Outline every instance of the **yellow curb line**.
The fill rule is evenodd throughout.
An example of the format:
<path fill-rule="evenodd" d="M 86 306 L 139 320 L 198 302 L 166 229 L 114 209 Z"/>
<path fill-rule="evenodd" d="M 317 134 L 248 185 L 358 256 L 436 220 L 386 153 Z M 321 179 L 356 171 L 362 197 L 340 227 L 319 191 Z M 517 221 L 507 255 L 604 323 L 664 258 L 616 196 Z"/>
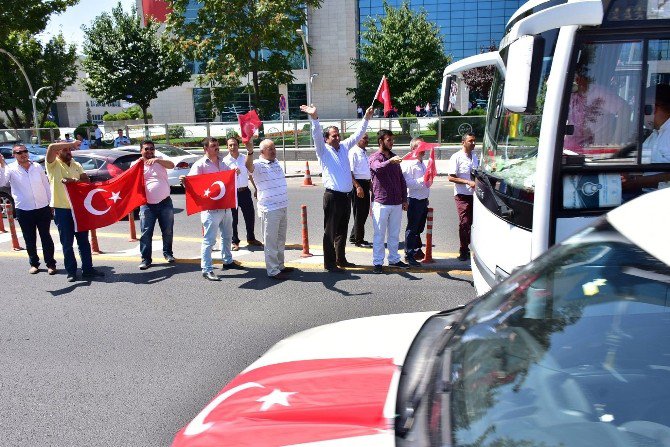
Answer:
<path fill-rule="evenodd" d="M 441 268 L 427 266 L 419 268 L 400 269 L 393 267 L 384 266 L 384 270 L 395 272 L 430 273 L 440 273 L 445 272 L 457 275 L 472 275 L 471 271 L 467 270 L 463 270 L 451 269 L 447 267 Z M 94 260 L 107 261 L 132 262 L 139 262 L 139 257 L 117 256 L 101 254 L 102 255 L 94 255 Z M 306 264 L 298 262 L 287 262 L 286 266 L 295 268 L 301 270 L 323 270 L 323 264 Z M 26 254 L 23 250 L 22 252 L 0 252 L 0 258 L 25 258 Z M 243 267 L 265 268 L 265 263 L 258 261 L 247 261 L 243 262 L 236 261 Z M 200 259 L 177 259 L 175 263 L 182 264 L 200 264 Z M 373 266 L 359 266 L 352 268 L 347 268 L 346 271 L 371 271 Z M 62 254 L 58 253 L 54 256 L 58 259 L 63 259 Z M 220 260 L 214 260 L 214 264 L 221 264 Z M 169 265 L 166 263 L 162 262 L 154 265 Z"/>

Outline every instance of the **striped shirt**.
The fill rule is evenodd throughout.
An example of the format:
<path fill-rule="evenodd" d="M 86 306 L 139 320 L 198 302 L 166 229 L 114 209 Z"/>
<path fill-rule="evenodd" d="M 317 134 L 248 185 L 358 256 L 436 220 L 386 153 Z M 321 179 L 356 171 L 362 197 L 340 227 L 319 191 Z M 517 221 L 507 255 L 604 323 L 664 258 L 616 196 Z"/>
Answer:
<path fill-rule="evenodd" d="M 254 168 L 252 176 L 256 185 L 258 198 L 257 203 L 259 214 L 284 208 L 288 206 L 287 184 L 284 172 L 278 160 L 268 161 L 261 156 L 253 162 Z"/>

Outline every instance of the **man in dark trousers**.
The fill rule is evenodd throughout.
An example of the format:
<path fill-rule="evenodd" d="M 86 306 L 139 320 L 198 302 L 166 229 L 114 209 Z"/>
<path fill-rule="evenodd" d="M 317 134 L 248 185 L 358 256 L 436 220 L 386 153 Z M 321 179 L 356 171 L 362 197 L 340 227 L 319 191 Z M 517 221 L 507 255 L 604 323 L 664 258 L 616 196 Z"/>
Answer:
<path fill-rule="evenodd" d="M 350 194 L 354 221 L 349 240 L 353 244 L 359 247 L 371 248 L 372 244 L 364 239 L 365 225 L 370 209 L 370 194 L 371 176 L 366 148 L 369 142 L 369 136 L 365 134 L 349 152 L 349 156 L 353 185 L 353 189 Z"/>

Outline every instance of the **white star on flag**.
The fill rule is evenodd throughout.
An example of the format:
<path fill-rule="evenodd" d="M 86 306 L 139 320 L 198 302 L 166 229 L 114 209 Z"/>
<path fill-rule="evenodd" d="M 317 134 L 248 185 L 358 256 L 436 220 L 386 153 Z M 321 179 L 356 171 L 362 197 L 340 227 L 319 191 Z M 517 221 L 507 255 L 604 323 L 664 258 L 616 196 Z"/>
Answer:
<path fill-rule="evenodd" d="M 288 398 L 291 395 L 296 394 L 296 392 L 283 392 L 278 389 L 274 389 L 271 393 L 258 399 L 257 402 L 261 402 L 263 403 L 259 411 L 266 411 L 276 404 L 284 406 L 289 407 Z"/>
<path fill-rule="evenodd" d="M 111 198 L 111 200 L 115 203 L 119 200 L 121 199 L 120 194 L 120 192 L 113 192 Z"/>
<path fill-rule="evenodd" d="M 207 188 L 204 192 L 204 196 L 207 197 L 209 197 L 210 193 L 210 190 L 208 189 Z"/>

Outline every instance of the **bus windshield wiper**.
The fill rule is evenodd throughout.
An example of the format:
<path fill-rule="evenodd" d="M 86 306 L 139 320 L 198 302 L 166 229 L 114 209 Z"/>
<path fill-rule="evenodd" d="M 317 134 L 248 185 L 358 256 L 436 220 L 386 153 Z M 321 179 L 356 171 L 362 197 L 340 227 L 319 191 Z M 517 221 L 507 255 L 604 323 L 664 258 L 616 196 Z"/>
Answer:
<path fill-rule="evenodd" d="M 488 177 L 484 172 L 477 176 L 482 180 L 482 183 L 484 183 L 491 193 L 495 201 L 498 208 L 498 212 L 504 217 L 508 218 L 512 218 L 514 214 L 514 210 L 506 205 L 498 196 L 495 190 L 492 186 Z"/>

